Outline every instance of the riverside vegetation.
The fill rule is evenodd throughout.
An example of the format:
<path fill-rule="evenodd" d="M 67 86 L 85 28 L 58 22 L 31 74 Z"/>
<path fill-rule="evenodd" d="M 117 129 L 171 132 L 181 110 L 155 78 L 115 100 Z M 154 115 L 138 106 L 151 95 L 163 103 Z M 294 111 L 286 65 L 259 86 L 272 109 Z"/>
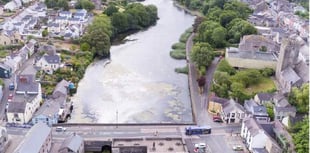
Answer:
<path fill-rule="evenodd" d="M 139 3 L 125 4 L 115 6 L 115 3 L 112 3 L 109 7 L 116 7 L 117 9 L 107 14 L 106 10 L 101 14 L 95 16 L 93 22 L 87 27 L 87 31 L 80 40 L 72 41 L 79 45 L 80 50 L 76 47 L 70 51 L 65 50 L 61 51 L 61 58 L 63 62 L 69 65 L 67 68 L 62 68 L 56 71 L 54 75 L 46 75 L 41 72 L 37 72 L 37 77 L 41 76 L 42 82 L 42 87 L 45 94 L 47 95 L 51 94 L 54 88 L 55 84 L 63 79 L 69 80 L 73 82 L 79 82 L 80 79 L 82 79 L 86 69 L 88 65 L 97 59 L 109 58 L 110 52 L 111 42 L 115 39 L 120 35 L 131 31 L 135 31 L 143 29 L 155 24 L 158 18 L 157 13 L 157 8 L 153 5 L 149 5 L 145 6 Z"/>

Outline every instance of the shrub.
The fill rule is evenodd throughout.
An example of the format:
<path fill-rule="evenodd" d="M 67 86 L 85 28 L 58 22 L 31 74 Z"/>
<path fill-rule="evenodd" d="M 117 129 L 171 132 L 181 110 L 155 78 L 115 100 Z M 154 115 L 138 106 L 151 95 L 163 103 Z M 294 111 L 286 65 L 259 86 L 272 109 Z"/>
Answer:
<path fill-rule="evenodd" d="M 184 43 L 178 42 L 180 43 L 176 43 L 172 45 L 172 49 L 185 49 L 186 48 L 186 44 Z"/>
<path fill-rule="evenodd" d="M 189 68 L 188 70 L 188 66 L 186 66 L 182 68 L 175 68 L 175 72 L 179 73 L 188 74 Z"/>
<path fill-rule="evenodd" d="M 170 56 L 175 59 L 186 59 L 186 51 L 184 50 L 173 50 L 171 51 L 170 52 Z"/>

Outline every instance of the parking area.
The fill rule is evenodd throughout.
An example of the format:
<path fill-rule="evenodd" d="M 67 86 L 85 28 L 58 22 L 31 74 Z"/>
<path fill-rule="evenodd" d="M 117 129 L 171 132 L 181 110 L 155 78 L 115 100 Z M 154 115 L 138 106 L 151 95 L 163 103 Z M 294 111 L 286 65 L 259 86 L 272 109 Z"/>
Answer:
<path fill-rule="evenodd" d="M 234 135 L 232 136 L 228 135 L 230 136 L 226 135 L 228 136 L 225 136 L 225 140 L 228 146 L 234 150 L 234 152 L 243 153 L 249 153 L 249 152 L 246 147 L 244 143 L 242 142 L 242 138 L 239 136 Z"/>

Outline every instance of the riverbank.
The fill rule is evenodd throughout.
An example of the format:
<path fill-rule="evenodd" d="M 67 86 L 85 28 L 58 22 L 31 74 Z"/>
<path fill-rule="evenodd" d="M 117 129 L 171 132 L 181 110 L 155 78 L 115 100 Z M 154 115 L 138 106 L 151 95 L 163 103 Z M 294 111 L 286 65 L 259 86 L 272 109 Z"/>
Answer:
<path fill-rule="evenodd" d="M 195 11 L 191 10 L 180 4 L 176 1 L 174 0 L 173 2 L 174 6 L 178 7 L 176 8 L 182 9 L 187 13 L 191 14 L 191 15 L 200 17 L 204 17 L 204 15 L 198 11 Z"/>

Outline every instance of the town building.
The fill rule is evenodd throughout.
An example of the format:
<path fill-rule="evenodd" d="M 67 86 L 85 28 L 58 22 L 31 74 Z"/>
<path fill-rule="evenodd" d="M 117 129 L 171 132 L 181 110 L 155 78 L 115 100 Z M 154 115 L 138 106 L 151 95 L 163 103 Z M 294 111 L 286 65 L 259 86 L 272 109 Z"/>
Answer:
<path fill-rule="evenodd" d="M 2 153 L 6 152 L 6 150 L 9 145 L 10 141 L 8 136 L 7 129 L 4 127 L 0 126 L 0 152 Z"/>
<path fill-rule="evenodd" d="M 43 123 L 37 123 L 30 129 L 22 143 L 16 148 L 15 153 L 48 153 L 51 151 L 52 141 L 52 132 L 50 127 Z"/>
<path fill-rule="evenodd" d="M 245 110 L 244 109 L 240 104 L 236 102 L 232 99 L 230 100 L 229 100 L 227 104 L 222 106 L 222 110 L 220 114 L 221 114 L 222 120 L 226 122 L 227 123 L 241 123 L 241 122 L 246 116 Z"/>
<path fill-rule="evenodd" d="M 270 119 L 265 106 L 261 105 L 259 105 L 252 99 L 248 100 L 245 100 L 244 105 L 244 107 L 246 111 L 249 115 L 254 117 L 256 120 L 261 121 L 269 122 L 270 120 Z"/>
<path fill-rule="evenodd" d="M 82 137 L 74 133 L 72 133 L 74 134 L 66 138 L 60 147 L 58 151 L 58 153 L 83 153 L 85 152 L 84 145 L 84 141 Z"/>
<path fill-rule="evenodd" d="M 61 65 L 61 61 L 60 54 L 48 55 L 50 54 L 45 54 L 37 60 L 36 65 L 39 68 L 45 72 L 49 74 L 53 74 L 54 72 L 55 71 L 59 69 Z"/>

